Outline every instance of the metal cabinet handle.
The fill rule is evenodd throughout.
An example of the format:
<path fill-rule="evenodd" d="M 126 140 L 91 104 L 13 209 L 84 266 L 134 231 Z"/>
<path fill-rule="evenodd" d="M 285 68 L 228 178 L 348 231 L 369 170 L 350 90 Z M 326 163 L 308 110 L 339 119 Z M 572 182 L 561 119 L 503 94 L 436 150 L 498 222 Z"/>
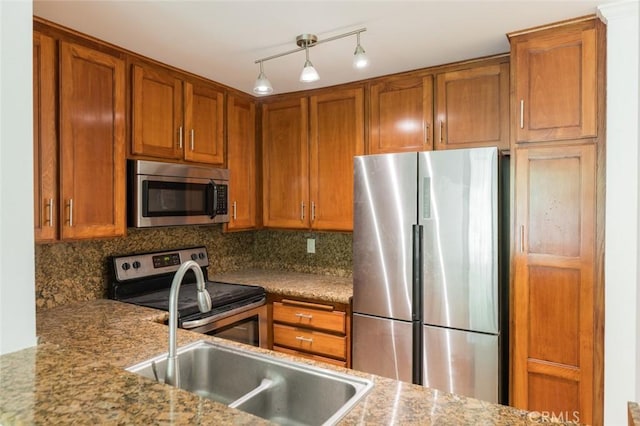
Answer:
<path fill-rule="evenodd" d="M 312 319 L 313 317 L 313 315 L 304 313 L 298 313 L 300 312 L 296 313 L 295 312 L 295 316 L 301 318 L 308 319 Z"/>
<path fill-rule="evenodd" d="M 443 141 L 443 120 L 440 120 L 440 125 L 439 127 L 440 135 L 439 139 L 441 144 Z"/>
<path fill-rule="evenodd" d="M 48 217 L 47 221 L 50 227 L 53 227 L 53 215 L 54 201 L 51 197 L 46 204 L 46 208 L 48 208 Z"/>
<path fill-rule="evenodd" d="M 190 134 L 190 147 L 191 151 L 194 151 L 194 133 L 195 133 L 194 129 L 191 129 Z"/>
<path fill-rule="evenodd" d="M 69 199 L 68 204 L 69 214 L 69 218 L 68 223 L 69 221 L 69 226 L 72 227 L 73 225 L 73 199 Z"/>
<path fill-rule="evenodd" d="M 524 225 L 521 225 L 520 228 L 520 252 L 523 253 L 524 251 Z"/>
<path fill-rule="evenodd" d="M 183 149 L 183 128 L 181 125 L 179 128 L 179 148 Z"/>
<path fill-rule="evenodd" d="M 302 201 L 301 204 L 301 220 L 304 220 L 305 216 L 304 212 L 305 206 L 304 201 Z"/>
<path fill-rule="evenodd" d="M 233 219 L 236 220 L 237 218 L 237 204 L 235 200 L 233 203 Z"/>
<path fill-rule="evenodd" d="M 315 221 L 315 202 L 312 201 L 311 204 L 311 221 Z"/>
<path fill-rule="evenodd" d="M 310 343 L 314 342 L 312 338 L 308 338 L 303 336 L 296 336 L 295 339 L 299 341 Z"/>
<path fill-rule="evenodd" d="M 524 101 L 522 98 L 520 101 L 520 128 L 523 129 L 524 127 Z"/>
<path fill-rule="evenodd" d="M 429 144 L 429 133 L 430 125 L 431 124 L 427 123 L 425 125 L 425 135 L 424 133 L 425 144 Z"/>

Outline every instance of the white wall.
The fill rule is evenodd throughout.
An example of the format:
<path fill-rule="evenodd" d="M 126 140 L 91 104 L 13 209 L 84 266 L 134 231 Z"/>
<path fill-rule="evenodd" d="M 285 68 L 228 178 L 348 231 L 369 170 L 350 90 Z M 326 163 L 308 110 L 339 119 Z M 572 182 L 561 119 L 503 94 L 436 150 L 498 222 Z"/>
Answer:
<path fill-rule="evenodd" d="M 626 402 L 639 400 L 640 382 L 640 342 L 638 335 L 640 320 L 640 293 L 638 289 L 640 244 L 639 223 L 639 182 L 638 167 L 640 163 L 638 123 L 640 95 L 638 85 L 639 74 L 638 65 L 638 37 L 639 31 L 638 0 L 609 4 L 599 7 L 600 16 L 607 25 L 607 84 L 606 189 L 605 290 L 605 384 L 604 388 L 605 408 L 605 424 L 616 425 L 626 424 Z"/>
<path fill-rule="evenodd" d="M 0 354 L 6 353 L 35 345 L 35 286 L 34 282 L 33 193 L 32 148 L 33 144 L 32 113 L 32 1 L 10 1 L 0 0 Z"/>

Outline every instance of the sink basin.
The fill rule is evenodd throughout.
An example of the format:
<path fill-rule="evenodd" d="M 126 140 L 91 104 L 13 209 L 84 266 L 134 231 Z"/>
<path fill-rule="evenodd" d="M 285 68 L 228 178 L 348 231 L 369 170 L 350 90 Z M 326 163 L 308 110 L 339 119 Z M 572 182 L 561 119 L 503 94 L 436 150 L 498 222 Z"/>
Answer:
<path fill-rule="evenodd" d="M 180 388 L 283 425 L 325 425 L 334 424 L 348 412 L 373 386 L 370 380 L 321 368 L 206 341 L 198 341 L 177 349 L 180 374 Z M 164 382 L 167 355 L 165 354 L 127 368 L 127 370 L 160 382 Z"/>

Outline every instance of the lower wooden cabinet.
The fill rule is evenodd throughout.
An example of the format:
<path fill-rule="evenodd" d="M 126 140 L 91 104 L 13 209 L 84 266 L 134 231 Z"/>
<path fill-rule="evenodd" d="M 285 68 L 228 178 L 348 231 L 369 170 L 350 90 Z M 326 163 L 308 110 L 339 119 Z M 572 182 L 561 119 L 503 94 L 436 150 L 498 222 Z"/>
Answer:
<path fill-rule="evenodd" d="M 350 321 L 348 305 L 318 301 L 276 297 L 272 302 L 272 334 L 273 350 L 291 354 L 346 367 L 350 367 Z"/>

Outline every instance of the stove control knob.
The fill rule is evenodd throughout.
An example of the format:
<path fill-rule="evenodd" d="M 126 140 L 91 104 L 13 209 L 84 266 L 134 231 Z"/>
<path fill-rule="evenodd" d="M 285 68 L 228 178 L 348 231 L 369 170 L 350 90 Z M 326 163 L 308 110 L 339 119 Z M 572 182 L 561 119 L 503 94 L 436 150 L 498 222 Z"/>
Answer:
<path fill-rule="evenodd" d="M 201 251 L 198 255 L 199 259 L 203 259 L 205 258 L 205 254 L 202 252 Z"/>
<path fill-rule="evenodd" d="M 134 269 L 136 269 L 140 268 L 141 265 L 139 261 L 134 261 L 132 265 Z"/>
<path fill-rule="evenodd" d="M 197 261 L 198 255 L 196 253 L 192 253 L 191 255 L 191 259 L 195 261 L 196 259 Z"/>
<path fill-rule="evenodd" d="M 126 263 L 123 263 L 121 267 L 122 267 L 122 269 L 126 271 L 130 269 L 130 264 L 128 262 L 124 262 Z"/>

